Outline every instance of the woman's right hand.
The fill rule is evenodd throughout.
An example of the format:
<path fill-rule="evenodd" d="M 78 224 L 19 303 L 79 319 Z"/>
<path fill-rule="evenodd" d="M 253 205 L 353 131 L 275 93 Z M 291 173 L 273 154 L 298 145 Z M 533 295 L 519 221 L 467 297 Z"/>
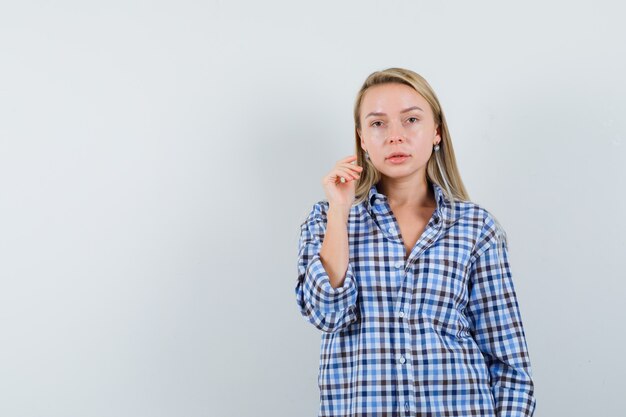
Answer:
<path fill-rule="evenodd" d="M 348 213 L 355 199 L 356 180 L 360 177 L 363 167 L 351 163 L 357 159 L 356 155 L 352 155 L 340 160 L 339 160 L 329 173 L 322 178 L 322 185 L 330 206 L 344 208 Z M 341 182 L 342 176 L 346 182 Z"/>

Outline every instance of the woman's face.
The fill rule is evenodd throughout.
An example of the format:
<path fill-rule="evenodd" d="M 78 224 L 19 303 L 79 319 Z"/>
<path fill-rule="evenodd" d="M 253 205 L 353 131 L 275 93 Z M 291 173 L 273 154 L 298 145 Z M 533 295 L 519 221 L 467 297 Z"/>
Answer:
<path fill-rule="evenodd" d="M 371 162 L 384 177 L 400 178 L 415 175 L 421 170 L 425 170 L 426 165 L 433 151 L 433 146 L 441 140 L 437 130 L 431 108 L 426 100 L 417 92 L 407 85 L 396 83 L 388 83 L 371 87 L 366 91 L 362 100 L 360 112 L 361 128 L 359 132 L 362 148 L 367 151 Z M 397 159 L 390 158 L 391 154 L 396 152 L 406 153 L 408 157 Z"/>

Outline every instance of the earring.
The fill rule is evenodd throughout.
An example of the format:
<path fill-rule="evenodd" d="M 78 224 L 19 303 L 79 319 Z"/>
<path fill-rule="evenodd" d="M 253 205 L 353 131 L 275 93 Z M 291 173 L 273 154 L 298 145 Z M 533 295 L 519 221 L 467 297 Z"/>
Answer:
<path fill-rule="evenodd" d="M 434 151 L 439 151 L 440 147 L 439 144 L 436 144 L 434 147 Z"/>
<path fill-rule="evenodd" d="M 369 155 L 367 151 L 365 153 L 365 158 L 368 159 L 369 159 Z"/>

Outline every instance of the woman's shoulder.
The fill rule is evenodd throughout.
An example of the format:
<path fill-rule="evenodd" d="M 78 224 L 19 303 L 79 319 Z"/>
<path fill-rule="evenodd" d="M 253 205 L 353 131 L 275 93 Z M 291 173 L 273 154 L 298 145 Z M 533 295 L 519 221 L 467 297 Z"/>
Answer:
<path fill-rule="evenodd" d="M 458 218 L 472 219 L 484 226 L 490 227 L 498 224 L 497 223 L 496 218 L 493 212 L 481 203 L 470 200 L 457 200 L 454 205 L 455 210 Z"/>
<path fill-rule="evenodd" d="M 308 206 L 308 214 L 307 218 L 314 217 L 326 217 L 329 207 L 329 202 L 325 199 L 314 202 L 311 207 L 311 205 Z"/>
<path fill-rule="evenodd" d="M 476 246 L 489 246 L 496 241 L 500 240 L 507 244 L 507 235 L 504 228 L 492 210 L 480 203 L 472 201 L 463 201 L 458 204 L 460 217 L 472 223 L 476 231 Z"/>
<path fill-rule="evenodd" d="M 482 204 L 474 201 L 468 200 L 464 200 L 460 201 L 457 201 L 455 206 L 458 210 L 459 216 L 466 217 L 470 217 L 481 221 L 482 222 L 486 222 L 488 219 L 493 217 L 492 213 Z"/>
<path fill-rule="evenodd" d="M 310 227 L 314 225 L 325 225 L 327 219 L 327 215 L 329 207 L 329 202 L 326 200 L 319 200 L 311 205 L 304 211 L 302 215 L 301 228 L 306 226 Z"/>
<path fill-rule="evenodd" d="M 303 220 L 302 224 L 310 223 L 312 222 L 325 224 L 327 221 L 327 216 L 330 206 L 328 199 L 321 199 L 310 205 L 308 207 L 303 215 L 304 220 Z M 364 202 L 359 204 L 353 204 L 350 209 L 348 222 L 353 223 L 363 220 Z"/>
<path fill-rule="evenodd" d="M 308 207 L 308 216 L 315 216 L 324 217 L 326 216 L 330 206 L 328 199 L 321 199 L 323 200 L 316 201 L 313 205 Z M 360 204 L 356 204 L 356 203 L 352 205 L 350 210 L 350 214 L 357 213 L 364 204 L 362 201 Z"/>

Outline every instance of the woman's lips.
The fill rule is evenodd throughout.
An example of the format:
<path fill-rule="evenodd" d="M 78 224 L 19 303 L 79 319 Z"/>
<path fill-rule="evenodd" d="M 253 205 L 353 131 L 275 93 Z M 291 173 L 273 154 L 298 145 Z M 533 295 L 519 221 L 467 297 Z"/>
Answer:
<path fill-rule="evenodd" d="M 392 157 L 387 159 L 387 160 L 394 164 L 400 164 L 402 163 L 410 157 L 411 156 L 396 156 Z"/>

